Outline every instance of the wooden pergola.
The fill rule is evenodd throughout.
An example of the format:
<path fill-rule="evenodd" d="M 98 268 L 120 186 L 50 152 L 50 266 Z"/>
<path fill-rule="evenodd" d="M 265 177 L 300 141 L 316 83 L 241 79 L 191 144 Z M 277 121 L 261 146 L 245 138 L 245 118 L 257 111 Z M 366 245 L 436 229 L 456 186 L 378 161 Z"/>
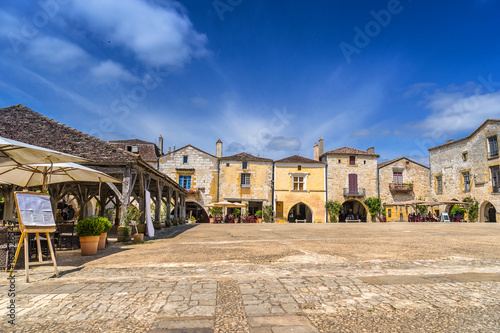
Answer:
<path fill-rule="evenodd" d="M 48 186 L 54 210 L 57 203 L 67 195 L 72 195 L 78 203 L 81 218 L 86 217 L 85 205 L 93 199 L 98 200 L 100 207 L 99 215 L 103 217 L 107 203 L 113 203 L 116 208 L 116 223 L 122 223 L 126 208 L 132 202 L 137 202 L 141 211 L 146 209 L 146 190 L 150 191 L 152 201 L 155 205 L 155 213 L 154 220 L 159 221 L 162 203 L 166 204 L 168 217 L 172 209 L 174 218 L 185 219 L 186 215 L 185 211 L 187 191 L 173 180 L 144 161 L 140 156 L 115 147 L 113 145 L 48 118 L 22 105 L 17 105 L 0 109 L 0 136 L 86 158 L 90 162 L 82 163 L 88 167 L 104 172 L 118 179 L 123 180 L 121 184 L 105 183 L 76 182 L 53 184 Z M 3 184 L 0 187 L 0 194 L 5 198 L 4 219 L 12 219 L 14 206 L 13 192 L 21 189 L 13 185 Z M 140 220 L 144 221 L 145 213 Z"/>

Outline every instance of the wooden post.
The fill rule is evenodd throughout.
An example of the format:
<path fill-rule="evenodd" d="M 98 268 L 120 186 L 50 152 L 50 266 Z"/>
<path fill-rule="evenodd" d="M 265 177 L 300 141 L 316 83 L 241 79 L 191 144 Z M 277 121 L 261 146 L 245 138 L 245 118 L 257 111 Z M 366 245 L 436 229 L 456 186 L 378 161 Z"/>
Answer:
<path fill-rule="evenodd" d="M 170 220 L 171 218 L 171 209 L 172 193 L 172 189 L 171 187 L 167 187 L 167 202 L 166 206 L 167 212 L 167 219 Z"/>
<path fill-rule="evenodd" d="M 155 204 L 155 215 L 154 217 L 155 221 L 159 221 L 161 220 L 161 216 L 162 200 L 164 183 L 158 180 L 157 180 L 156 184 L 157 186 L 157 190 Z"/>

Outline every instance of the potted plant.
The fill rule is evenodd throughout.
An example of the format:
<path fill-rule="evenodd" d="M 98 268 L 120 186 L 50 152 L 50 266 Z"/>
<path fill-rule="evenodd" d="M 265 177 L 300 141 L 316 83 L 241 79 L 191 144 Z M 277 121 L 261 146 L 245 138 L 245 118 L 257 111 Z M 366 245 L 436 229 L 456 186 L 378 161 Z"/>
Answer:
<path fill-rule="evenodd" d="M 137 232 L 139 233 L 143 233 L 144 234 L 146 230 L 146 224 L 144 223 L 137 223 L 136 228 L 137 228 Z"/>
<path fill-rule="evenodd" d="M 105 249 L 106 244 L 107 232 L 111 229 L 112 225 L 107 218 L 103 217 L 100 217 L 98 218 L 104 226 L 104 229 L 100 236 L 99 242 L 98 245 L 98 250 L 102 250 Z"/>
<path fill-rule="evenodd" d="M 117 231 L 118 233 L 118 241 L 120 241 L 125 242 L 130 240 L 131 228 L 129 225 L 133 221 L 137 222 L 142 214 L 134 205 L 130 204 L 127 208 L 127 210 L 124 219 L 124 224 L 123 226 L 119 226 Z"/>
<path fill-rule="evenodd" d="M 78 222 L 76 226 L 76 232 L 80 239 L 81 251 L 81 255 L 95 255 L 97 252 L 100 235 L 101 235 L 105 227 L 103 223 L 97 218 L 86 218 Z"/>
<path fill-rule="evenodd" d="M 215 224 L 215 207 L 211 208 L 209 208 L 209 215 L 210 213 L 209 219 L 209 223 L 213 224 L 214 222 Z"/>
<path fill-rule="evenodd" d="M 135 233 L 133 235 L 133 240 L 135 244 L 137 244 L 143 242 L 144 234 L 145 233 L 139 233 L 138 230 L 137 225 L 137 221 L 135 220 L 131 220 L 130 223 L 134 228 L 135 229 Z"/>
<path fill-rule="evenodd" d="M 262 223 L 262 212 L 263 211 L 259 210 L 255 212 L 255 216 L 257 217 L 257 223 Z"/>
<path fill-rule="evenodd" d="M 161 230 L 162 226 L 162 225 L 161 221 L 153 221 L 153 226 L 155 230 Z"/>
<path fill-rule="evenodd" d="M 239 222 L 239 218 L 241 214 L 241 209 L 237 208 L 234 211 L 235 217 L 234 222 L 237 223 Z"/>

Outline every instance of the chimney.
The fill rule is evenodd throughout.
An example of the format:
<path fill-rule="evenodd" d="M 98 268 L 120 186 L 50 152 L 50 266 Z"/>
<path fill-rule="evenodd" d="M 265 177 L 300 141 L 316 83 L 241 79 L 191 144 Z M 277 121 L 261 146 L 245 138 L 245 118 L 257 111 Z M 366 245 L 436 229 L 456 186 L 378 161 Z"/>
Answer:
<path fill-rule="evenodd" d="M 314 160 L 319 161 L 319 147 L 318 143 L 315 143 L 314 148 Z"/>
<path fill-rule="evenodd" d="M 319 153 L 318 157 L 319 156 L 323 155 L 324 151 L 324 142 L 322 137 L 321 136 L 318 142 L 319 149 Z"/>
<path fill-rule="evenodd" d="M 375 154 L 375 148 L 373 147 L 371 147 L 367 149 L 367 152 L 373 154 Z"/>
<path fill-rule="evenodd" d="M 158 141 L 159 145 L 160 155 L 163 155 L 163 138 L 161 134 L 159 137 L 159 143 Z"/>
<path fill-rule="evenodd" d="M 223 151 L 223 144 L 221 140 L 219 139 L 216 143 L 216 157 L 222 157 Z"/>
<path fill-rule="evenodd" d="M 168 147 L 168 153 L 172 152 L 171 151 L 171 147 Z"/>

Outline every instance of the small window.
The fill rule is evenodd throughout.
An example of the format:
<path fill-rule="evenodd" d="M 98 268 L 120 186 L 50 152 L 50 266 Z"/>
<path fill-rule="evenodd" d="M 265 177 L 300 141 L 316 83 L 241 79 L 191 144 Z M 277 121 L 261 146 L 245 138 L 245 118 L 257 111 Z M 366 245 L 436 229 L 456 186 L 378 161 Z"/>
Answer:
<path fill-rule="evenodd" d="M 364 164 L 366 164 L 366 160 L 364 160 Z"/>
<path fill-rule="evenodd" d="M 468 153 L 466 152 L 465 151 L 462 155 L 463 161 L 467 161 L 468 159 Z"/>
<path fill-rule="evenodd" d="M 464 192 L 470 192 L 471 185 L 470 184 L 470 174 L 469 172 L 465 172 L 461 175 L 463 175 L 464 188 Z"/>
<path fill-rule="evenodd" d="M 293 190 L 296 191 L 303 191 L 304 189 L 304 177 L 302 176 L 294 176 L 293 179 Z"/>
<path fill-rule="evenodd" d="M 388 216 L 389 218 L 392 217 L 392 213 L 391 209 L 388 209 Z"/>
<path fill-rule="evenodd" d="M 248 167 L 247 162 L 242 162 L 242 169 L 246 170 Z"/>
<path fill-rule="evenodd" d="M 410 162 L 408 161 L 406 161 L 406 169 L 409 169 L 410 165 Z"/>
<path fill-rule="evenodd" d="M 341 162 L 341 160 L 339 158 L 338 161 L 339 165 Z"/>
<path fill-rule="evenodd" d="M 349 165 L 356 165 L 356 160 L 355 156 L 350 156 L 349 161 Z"/>
<path fill-rule="evenodd" d="M 494 166 L 490 167 L 491 176 L 492 182 L 492 192 L 495 193 L 500 193 L 500 183 L 499 185 L 500 177 L 500 168 L 497 164 L 497 166 Z"/>
<path fill-rule="evenodd" d="M 183 164 L 188 164 L 188 157 L 189 156 L 185 155 L 183 157 Z"/>
<path fill-rule="evenodd" d="M 191 189 L 191 176 L 179 176 L 179 183 L 183 188 L 187 190 Z"/>
<path fill-rule="evenodd" d="M 442 176 L 437 176 L 436 179 L 436 184 L 437 194 L 440 195 L 443 193 L 443 187 L 442 180 Z"/>
<path fill-rule="evenodd" d="M 298 171 L 301 171 L 301 165 L 298 165 Z"/>
<path fill-rule="evenodd" d="M 496 135 L 488 138 L 489 153 L 489 157 L 498 157 L 498 146 L 497 137 Z"/>
<path fill-rule="evenodd" d="M 250 187 L 250 174 L 248 173 L 242 173 L 241 176 L 241 187 Z"/>
<path fill-rule="evenodd" d="M 401 172 L 393 172 L 393 182 L 396 184 L 403 184 L 403 173 Z"/>
<path fill-rule="evenodd" d="M 132 152 L 132 146 L 126 146 L 126 150 L 129 152 Z"/>
<path fill-rule="evenodd" d="M 138 153 L 139 152 L 138 147 L 139 146 L 132 146 L 131 151 L 133 153 Z"/>
<path fill-rule="evenodd" d="M 226 167 L 229 167 L 230 165 L 230 163 L 226 163 Z"/>

